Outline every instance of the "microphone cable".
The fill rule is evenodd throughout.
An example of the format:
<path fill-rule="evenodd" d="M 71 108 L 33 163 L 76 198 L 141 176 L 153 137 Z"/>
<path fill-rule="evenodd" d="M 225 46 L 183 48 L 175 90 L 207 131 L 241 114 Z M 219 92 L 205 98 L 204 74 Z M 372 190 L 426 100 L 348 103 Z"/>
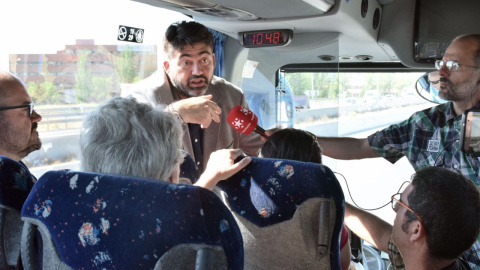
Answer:
<path fill-rule="evenodd" d="M 392 202 L 391 201 L 391 200 L 384 204 L 378 207 L 369 209 L 367 208 L 360 207 L 355 201 L 352 196 L 348 183 L 344 175 L 338 172 L 334 172 L 334 174 L 340 175 L 344 180 L 346 184 L 347 190 L 350 198 L 355 206 L 361 210 L 368 211 L 372 211 L 381 209 L 385 207 Z M 410 183 L 410 181 L 405 181 L 400 187 L 397 192 L 398 193 L 400 193 L 400 191 L 406 183 Z"/>

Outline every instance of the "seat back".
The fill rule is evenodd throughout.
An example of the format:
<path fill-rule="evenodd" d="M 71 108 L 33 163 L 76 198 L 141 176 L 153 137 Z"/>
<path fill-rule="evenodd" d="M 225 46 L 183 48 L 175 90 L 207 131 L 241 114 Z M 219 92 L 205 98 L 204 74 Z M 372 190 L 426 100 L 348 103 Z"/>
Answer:
<path fill-rule="evenodd" d="M 0 156 L 0 269 L 7 269 L 16 267 L 20 254 L 20 246 L 21 232 L 23 224 L 20 217 L 20 211 L 35 181 L 35 179 L 24 165 L 7 157 Z"/>
<path fill-rule="evenodd" d="M 343 222 L 344 210 L 344 198 L 342 190 L 335 176 L 329 168 L 319 164 L 277 159 L 252 158 L 252 162 L 243 170 L 227 180 L 217 184 L 223 192 L 223 200 L 234 214 L 242 232 L 244 243 L 246 269 L 340 269 L 340 235 Z"/>
<path fill-rule="evenodd" d="M 21 214 L 25 223 L 22 238 L 22 258 L 26 269 L 35 269 L 35 258 L 31 258 L 33 244 L 32 235 L 36 228 L 40 231 L 43 242 L 43 265 L 48 265 L 48 269 L 194 269 L 197 258 L 209 258 L 216 263 L 212 269 L 243 269 L 243 250 L 241 234 L 233 216 L 217 196 L 207 189 L 186 185 L 177 185 L 161 181 L 123 176 L 70 171 L 49 171 L 41 177 L 25 203 Z M 202 250 L 201 254 L 197 256 L 197 250 Z"/>

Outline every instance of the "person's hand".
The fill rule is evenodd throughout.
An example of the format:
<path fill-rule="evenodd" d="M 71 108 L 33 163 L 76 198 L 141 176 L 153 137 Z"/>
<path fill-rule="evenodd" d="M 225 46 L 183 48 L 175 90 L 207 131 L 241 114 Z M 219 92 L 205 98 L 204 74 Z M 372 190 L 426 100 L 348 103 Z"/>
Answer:
<path fill-rule="evenodd" d="M 208 96 L 192 97 L 175 102 L 171 104 L 173 108 L 181 117 L 186 123 L 200 124 L 202 128 L 208 128 L 212 120 L 218 123 L 220 122 L 219 114 L 221 114 L 221 109 L 215 102 L 211 101 L 212 95 L 206 95 Z"/>
<path fill-rule="evenodd" d="M 195 185 L 200 186 L 212 190 L 219 181 L 224 180 L 230 177 L 242 169 L 250 163 L 252 159 L 248 156 L 244 158 L 240 161 L 234 164 L 235 159 L 242 155 L 243 155 L 243 151 L 239 149 L 224 149 L 222 150 L 217 150 L 211 154 L 205 170 Z"/>

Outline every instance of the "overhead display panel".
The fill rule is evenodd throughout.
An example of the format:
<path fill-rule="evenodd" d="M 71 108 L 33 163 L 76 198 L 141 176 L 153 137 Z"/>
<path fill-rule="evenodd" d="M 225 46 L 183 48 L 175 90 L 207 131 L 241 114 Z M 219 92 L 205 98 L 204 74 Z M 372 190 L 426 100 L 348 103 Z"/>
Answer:
<path fill-rule="evenodd" d="M 283 29 L 279 30 L 268 30 L 258 31 L 242 32 L 238 34 L 238 39 L 241 45 L 247 48 L 266 47 L 279 46 L 283 46 L 288 44 L 292 39 L 293 35 L 293 31 L 288 29 Z"/>
<path fill-rule="evenodd" d="M 475 33 L 479 33 L 478 27 L 480 24 L 480 16 L 477 15 L 480 8 L 480 1 L 476 0 L 458 0 L 454 1 L 448 0 L 417 0 L 414 44 L 415 48 L 415 61 L 421 63 L 432 63 L 436 60 L 442 58 L 445 51 L 454 37 L 464 34 Z"/>

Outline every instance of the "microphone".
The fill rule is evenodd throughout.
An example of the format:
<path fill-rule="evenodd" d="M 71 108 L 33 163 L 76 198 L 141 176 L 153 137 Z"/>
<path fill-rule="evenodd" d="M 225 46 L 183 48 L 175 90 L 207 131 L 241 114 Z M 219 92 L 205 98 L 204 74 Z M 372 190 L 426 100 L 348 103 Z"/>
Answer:
<path fill-rule="evenodd" d="M 253 131 L 257 133 L 267 139 L 269 136 L 265 134 L 265 130 L 258 125 L 258 118 L 252 111 L 247 108 L 240 105 L 235 105 L 231 110 L 228 115 L 227 120 L 230 125 L 237 131 L 243 134 L 249 135 Z"/>

